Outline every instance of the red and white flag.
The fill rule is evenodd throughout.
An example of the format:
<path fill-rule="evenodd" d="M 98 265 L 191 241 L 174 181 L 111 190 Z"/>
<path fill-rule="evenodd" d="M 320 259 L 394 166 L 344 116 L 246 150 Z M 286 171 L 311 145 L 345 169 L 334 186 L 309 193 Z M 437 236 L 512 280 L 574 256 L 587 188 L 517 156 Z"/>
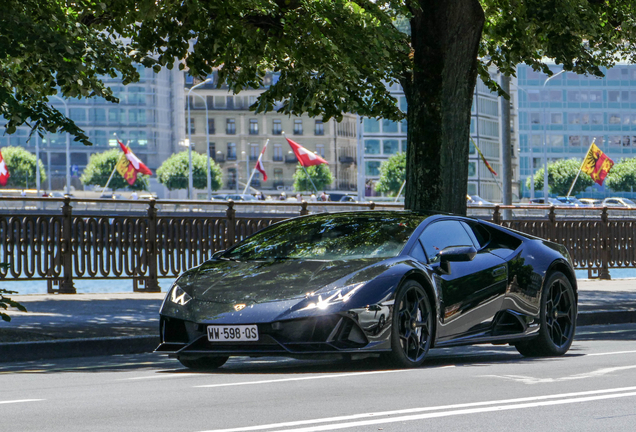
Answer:
<path fill-rule="evenodd" d="M 287 138 L 286 139 L 291 147 L 295 154 L 300 164 L 304 167 L 313 166 L 311 165 L 329 164 L 326 160 L 295 142 Z"/>
<path fill-rule="evenodd" d="M 267 175 L 264 167 L 262 163 L 262 158 L 265 151 L 266 150 L 267 142 L 266 142 L 260 154 L 256 163 L 255 168 L 257 170 L 263 175 L 263 180 L 267 182 Z"/>
<path fill-rule="evenodd" d="M 119 145 L 124 153 L 116 166 L 117 171 L 122 175 L 131 186 L 135 183 L 138 174 L 152 175 L 152 171 L 131 151 L 129 147 L 125 146 L 122 142 L 118 140 Z"/>
<path fill-rule="evenodd" d="M 2 156 L 1 151 L 0 154 L 0 185 L 5 187 L 7 183 L 10 176 L 10 174 Z"/>

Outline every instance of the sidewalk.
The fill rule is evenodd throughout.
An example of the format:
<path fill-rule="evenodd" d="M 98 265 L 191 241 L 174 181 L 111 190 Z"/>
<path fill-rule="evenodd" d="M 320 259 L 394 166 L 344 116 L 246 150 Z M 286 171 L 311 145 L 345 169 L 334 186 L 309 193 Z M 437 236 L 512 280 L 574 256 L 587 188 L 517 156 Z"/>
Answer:
<path fill-rule="evenodd" d="M 34 295 L 12 296 L 12 298 L 25 306 L 29 312 L 9 311 L 12 322 L 0 322 L 0 362 L 33 360 L 47 358 L 151 352 L 159 344 L 158 311 L 166 293 L 123 293 L 116 294 Z M 618 279 L 609 281 L 593 280 L 579 280 L 579 308 L 578 325 L 636 323 L 636 279 Z"/>

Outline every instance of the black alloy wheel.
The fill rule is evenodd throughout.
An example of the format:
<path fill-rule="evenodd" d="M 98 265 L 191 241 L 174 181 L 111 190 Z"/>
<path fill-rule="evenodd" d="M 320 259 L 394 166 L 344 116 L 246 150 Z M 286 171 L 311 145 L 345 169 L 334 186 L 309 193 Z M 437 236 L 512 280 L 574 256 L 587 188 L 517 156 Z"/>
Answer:
<path fill-rule="evenodd" d="M 197 370 L 211 370 L 216 369 L 224 365 L 229 358 L 228 356 L 216 356 L 212 357 L 200 357 L 196 358 L 180 357 L 178 359 L 181 364 L 186 367 L 190 369 Z"/>
<path fill-rule="evenodd" d="M 409 280 L 400 287 L 396 295 L 393 312 L 391 341 L 392 351 L 387 357 L 393 366 L 408 368 L 420 366 L 424 361 L 426 355 L 431 345 L 433 324 L 433 313 L 428 296 L 421 285 L 413 280 Z"/>
<path fill-rule="evenodd" d="M 565 354 L 569 349 L 573 341 L 576 327 L 577 305 L 574 290 L 568 278 L 562 272 L 554 272 L 547 278 L 541 302 L 541 326 L 538 337 L 530 340 L 518 342 L 515 346 L 520 353 L 525 356 L 557 356 Z"/>

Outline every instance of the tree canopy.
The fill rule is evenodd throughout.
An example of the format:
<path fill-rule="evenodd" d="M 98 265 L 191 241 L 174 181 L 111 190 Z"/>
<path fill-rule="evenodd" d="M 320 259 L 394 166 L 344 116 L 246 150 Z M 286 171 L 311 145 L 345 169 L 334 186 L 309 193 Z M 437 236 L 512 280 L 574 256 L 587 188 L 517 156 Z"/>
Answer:
<path fill-rule="evenodd" d="M 558 160 L 548 164 L 548 184 L 549 192 L 561 196 L 566 196 L 581 167 L 582 160 L 578 159 L 570 159 L 566 160 Z M 588 187 L 592 186 L 594 182 L 588 174 L 581 172 L 574 186 L 570 195 L 576 195 L 583 191 Z M 543 190 L 544 180 L 544 168 L 540 168 L 534 174 L 534 185 L 535 191 L 539 190 Z M 529 177 L 526 181 L 526 187 L 530 188 L 531 182 Z"/>
<path fill-rule="evenodd" d="M 617 192 L 629 192 L 636 189 L 636 158 L 627 158 L 621 160 L 611 168 L 605 180 L 605 186 Z"/>
<path fill-rule="evenodd" d="M 294 184 L 293 186 L 295 191 L 310 191 L 314 192 L 314 185 L 318 192 L 327 188 L 334 180 L 333 174 L 327 165 L 323 164 L 310 166 L 306 168 L 307 174 L 300 164 L 298 164 L 295 173 L 293 174 Z M 309 174 L 311 181 L 306 175 Z"/>
<path fill-rule="evenodd" d="M 189 181 L 189 161 L 188 150 L 172 155 L 161 164 L 156 173 L 158 181 L 170 190 L 187 189 Z M 207 156 L 196 152 L 192 152 L 192 161 L 193 187 L 196 189 L 207 189 Z M 211 168 L 211 189 L 216 190 L 220 189 L 222 185 L 222 171 L 215 161 L 210 160 Z"/>
<path fill-rule="evenodd" d="M 380 164 L 380 177 L 375 186 L 375 191 L 382 193 L 386 193 L 390 196 L 395 196 L 400 190 L 405 179 L 406 173 L 406 153 L 397 153 L 388 159 Z"/>
<path fill-rule="evenodd" d="M 117 171 L 110 177 L 118 161 L 123 155 L 122 151 L 118 149 L 112 149 L 104 152 L 91 155 L 89 161 L 80 178 L 81 184 L 97 186 L 104 188 L 108 181 L 108 186 L 112 191 L 128 188 L 132 190 L 148 190 L 149 185 L 148 176 L 140 174 L 137 175 L 137 179 L 133 185 L 129 185 L 125 178 Z"/>
<path fill-rule="evenodd" d="M 5 147 L 1 149 L 2 155 L 10 175 L 6 187 L 9 188 L 36 188 L 36 158 L 34 154 L 20 147 Z M 40 171 L 40 181 L 43 182 L 47 179 L 42 161 L 38 161 L 37 165 Z"/>
<path fill-rule="evenodd" d="M 562 65 L 565 70 L 596 75 L 619 60 L 636 61 L 636 3 L 632 0 L 558 0 L 554 1 L 466 0 L 445 1 L 433 0 L 291 0 L 286 2 L 266 0 L 198 1 L 111 0 L 108 5 L 92 0 L 75 3 L 47 0 L 43 2 L 9 0 L 0 22 L 0 61 L 9 78 L 2 81 L 1 114 L 10 119 L 8 131 L 25 121 L 49 128 L 61 126 L 85 141 L 85 134 L 43 103 L 58 85 L 65 96 L 99 96 L 115 100 L 99 81 L 99 74 L 121 74 L 125 83 L 137 79 L 132 60 L 154 67 L 171 67 L 176 63 L 200 79 L 218 71 L 216 86 L 226 86 L 234 92 L 263 85 L 267 70 L 278 74 L 252 108 L 258 111 L 270 111 L 281 101 L 280 113 L 340 118 L 343 111 L 396 120 L 406 117 L 408 123 L 405 207 L 417 210 L 429 209 L 465 213 L 470 113 L 477 74 L 493 89 L 498 87 L 488 71 L 491 66 L 508 75 L 514 75 L 515 65 L 524 62 L 551 75 L 548 60 Z M 387 86 L 396 83 L 402 85 L 409 107 L 407 114 L 399 110 Z"/>

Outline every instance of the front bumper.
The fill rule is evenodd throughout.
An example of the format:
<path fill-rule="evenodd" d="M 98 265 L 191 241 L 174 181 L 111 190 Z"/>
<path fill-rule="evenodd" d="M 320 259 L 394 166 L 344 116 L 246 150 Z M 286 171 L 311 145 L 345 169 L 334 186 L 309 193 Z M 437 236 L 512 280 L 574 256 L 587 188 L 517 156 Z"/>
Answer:
<path fill-rule="evenodd" d="M 346 313 L 342 313 L 258 324 L 259 340 L 251 342 L 210 342 L 207 338 L 207 324 L 192 322 L 170 317 L 162 316 L 160 322 L 161 343 L 155 351 L 179 356 L 195 355 L 212 355 L 216 356 L 245 355 L 255 356 L 262 355 L 296 355 L 340 353 L 367 351 L 386 351 L 388 347 L 385 342 L 385 338 L 369 337 L 369 335 L 352 316 Z"/>

